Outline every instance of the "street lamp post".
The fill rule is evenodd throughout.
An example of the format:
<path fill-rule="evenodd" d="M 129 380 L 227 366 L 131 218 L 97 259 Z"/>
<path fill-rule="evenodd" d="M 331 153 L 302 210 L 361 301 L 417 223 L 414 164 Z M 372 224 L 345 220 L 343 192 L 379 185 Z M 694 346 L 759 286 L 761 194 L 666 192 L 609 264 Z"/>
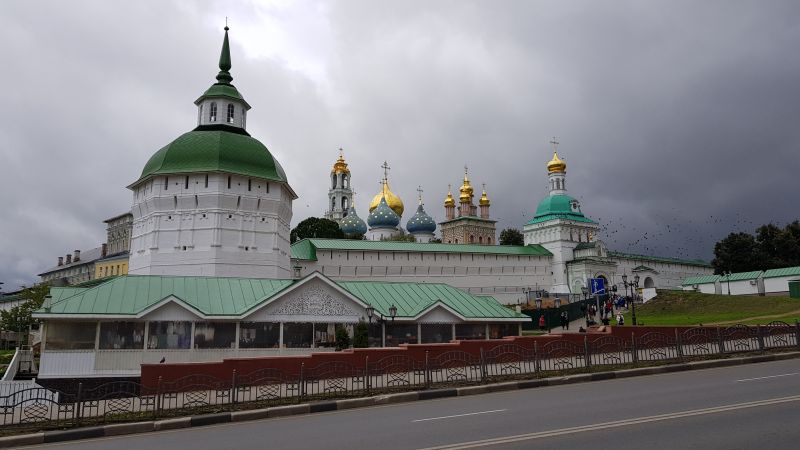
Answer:
<path fill-rule="evenodd" d="M 366 310 L 366 311 L 370 325 L 372 323 L 372 319 L 375 311 L 374 307 L 372 307 L 372 305 L 368 303 Z"/>
<path fill-rule="evenodd" d="M 635 309 L 636 297 L 634 296 L 632 300 L 632 323 L 634 326 L 637 325 L 637 322 Z M 633 284 L 632 289 L 633 290 L 631 291 L 638 290 L 639 282 L 640 278 L 639 275 L 635 275 Z M 637 291 L 637 295 L 638 295 L 638 291 Z"/>
<path fill-rule="evenodd" d="M 588 291 L 589 291 L 587 286 L 581 286 L 581 291 L 583 295 L 584 305 L 583 303 L 583 308 L 585 308 L 585 313 L 586 325 L 588 329 L 589 323 L 589 313 L 587 305 Z"/>
<path fill-rule="evenodd" d="M 723 271 L 723 275 L 727 276 L 726 277 L 728 290 L 728 294 L 729 296 L 731 295 L 730 284 L 730 277 L 732 274 L 733 273 L 729 270 L 727 271 Z"/>

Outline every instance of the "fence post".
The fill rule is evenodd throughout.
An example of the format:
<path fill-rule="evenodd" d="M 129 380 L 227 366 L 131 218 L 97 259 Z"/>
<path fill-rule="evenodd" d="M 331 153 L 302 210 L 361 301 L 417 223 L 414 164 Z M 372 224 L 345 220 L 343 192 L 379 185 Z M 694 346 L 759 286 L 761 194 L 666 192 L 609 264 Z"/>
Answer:
<path fill-rule="evenodd" d="M 365 355 L 365 363 L 364 376 L 365 378 L 364 383 L 366 391 L 366 395 L 368 396 L 370 395 L 371 381 L 371 377 L 369 371 L 369 355 Z"/>
<path fill-rule="evenodd" d="M 425 354 L 425 385 L 426 389 L 431 387 L 430 386 L 430 382 L 431 384 L 430 377 L 429 354 L 430 353 L 426 349 Z"/>
<path fill-rule="evenodd" d="M 487 370 L 485 358 L 484 348 L 482 346 L 480 349 L 480 365 L 481 371 L 480 369 L 481 377 L 481 383 L 482 383 L 486 382 L 487 374 Z"/>
<path fill-rule="evenodd" d="M 235 409 L 235 405 L 237 401 L 237 373 L 236 369 L 232 369 L 232 374 L 230 396 L 231 410 Z"/>
<path fill-rule="evenodd" d="M 760 351 L 764 351 L 765 346 L 762 327 L 759 323 L 759 325 L 757 325 L 757 338 L 759 349 Z"/>
<path fill-rule="evenodd" d="M 724 342 L 721 329 L 720 327 L 717 327 L 717 328 L 718 349 L 720 354 L 724 354 L 725 352 Z"/>
<path fill-rule="evenodd" d="M 77 394 L 76 399 L 74 416 L 76 417 L 76 425 L 80 425 L 80 423 L 82 416 L 82 397 L 83 383 L 79 381 Z"/>
<path fill-rule="evenodd" d="M 160 411 L 162 407 L 162 376 L 159 376 L 157 380 L 157 386 L 154 411 L 154 418 L 157 418 Z"/>
<path fill-rule="evenodd" d="M 303 362 L 302 361 L 300 368 L 299 380 L 298 391 L 298 403 L 302 402 L 303 397 L 304 399 L 305 393 L 305 386 L 304 367 L 305 363 Z"/>
<path fill-rule="evenodd" d="M 681 333 L 679 333 L 677 328 L 675 328 L 676 346 L 678 359 L 681 361 L 683 360 L 683 353 L 681 337 Z"/>
<path fill-rule="evenodd" d="M 795 323 L 795 330 L 796 344 L 799 349 L 800 347 L 800 322 L 796 318 Z"/>
<path fill-rule="evenodd" d="M 634 365 L 638 364 L 638 353 L 636 345 L 635 334 L 634 332 L 631 332 L 631 341 L 632 361 Z"/>
<path fill-rule="evenodd" d="M 539 356 L 538 347 L 538 342 L 534 340 L 534 365 L 535 373 L 539 373 L 541 370 L 540 360 Z"/>
<path fill-rule="evenodd" d="M 591 366 L 591 357 L 589 349 L 588 338 L 588 336 L 584 336 L 584 340 L 585 360 L 585 365 L 587 369 L 592 367 Z"/>

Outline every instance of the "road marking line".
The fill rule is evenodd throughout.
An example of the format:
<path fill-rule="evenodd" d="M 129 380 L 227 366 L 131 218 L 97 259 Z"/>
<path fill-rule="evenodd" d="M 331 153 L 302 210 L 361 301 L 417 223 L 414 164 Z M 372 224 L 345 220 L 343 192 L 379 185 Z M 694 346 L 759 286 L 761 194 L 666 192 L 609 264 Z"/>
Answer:
<path fill-rule="evenodd" d="M 773 378 L 784 377 L 789 376 L 800 375 L 800 371 L 795 373 L 782 374 L 776 375 L 768 376 L 752 378 L 736 380 L 736 382 L 744 382 L 760 380 Z"/>
<path fill-rule="evenodd" d="M 468 416 L 493 413 L 504 412 L 508 409 L 499 409 L 495 410 L 492 410 L 476 412 L 453 415 L 429 418 L 412 420 L 412 422 L 421 422 L 437 420 L 453 418 Z"/>
<path fill-rule="evenodd" d="M 459 443 L 427 448 L 421 450 L 448 450 L 463 449 L 492 446 L 530 440 L 545 438 L 590 431 L 605 430 L 613 428 L 669 420 L 702 415 L 713 414 L 729 411 L 791 402 L 800 401 L 800 395 L 770 399 L 695 410 L 691 410 L 652 416 L 601 423 L 525 434 Z"/>

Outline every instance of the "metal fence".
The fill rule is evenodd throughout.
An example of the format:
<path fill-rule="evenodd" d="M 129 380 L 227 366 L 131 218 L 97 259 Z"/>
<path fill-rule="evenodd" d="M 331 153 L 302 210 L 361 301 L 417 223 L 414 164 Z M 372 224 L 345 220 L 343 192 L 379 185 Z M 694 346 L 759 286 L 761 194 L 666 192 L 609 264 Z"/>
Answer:
<path fill-rule="evenodd" d="M 671 333 L 651 332 L 629 338 L 607 335 L 596 337 L 585 334 L 583 340 L 566 338 L 540 343 L 535 341 L 532 348 L 513 342 L 490 345 L 475 354 L 459 350 L 433 355 L 427 352 L 422 360 L 406 355 L 392 355 L 372 361 L 367 355 L 362 366 L 335 360 L 312 367 L 301 364 L 296 372 L 265 368 L 241 375 L 233 370 L 229 377 L 219 378 L 202 374 L 192 375 L 169 382 L 159 380 L 154 387 L 131 381 L 110 382 L 86 390 L 80 383 L 76 393 L 66 393 L 40 387 L 25 389 L 0 397 L 0 429 L 11 431 L 85 425 L 239 409 L 246 409 L 326 399 L 365 396 L 383 393 L 485 383 L 503 380 L 546 376 L 557 373 L 586 371 L 593 367 L 607 367 L 680 361 L 689 358 L 800 347 L 800 324 L 773 322 L 765 326 L 697 327 Z"/>

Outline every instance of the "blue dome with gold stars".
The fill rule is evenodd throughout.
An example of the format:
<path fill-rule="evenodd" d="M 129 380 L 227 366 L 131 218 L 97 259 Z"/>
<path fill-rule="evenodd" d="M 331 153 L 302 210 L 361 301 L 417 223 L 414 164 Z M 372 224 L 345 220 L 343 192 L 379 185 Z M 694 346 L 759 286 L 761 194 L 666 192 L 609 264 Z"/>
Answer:
<path fill-rule="evenodd" d="M 355 235 L 353 236 L 364 235 L 367 231 L 367 225 L 356 213 L 355 208 L 351 205 L 347 211 L 347 215 L 339 222 L 342 232 L 347 235 Z"/>
<path fill-rule="evenodd" d="M 433 233 L 436 228 L 436 222 L 425 212 L 422 204 L 419 204 L 416 213 L 408 221 L 406 226 L 408 233 L 419 233 L 423 232 L 428 233 Z"/>
<path fill-rule="evenodd" d="M 378 205 L 369 215 L 367 221 L 370 228 L 396 228 L 400 222 L 400 217 L 388 204 L 384 196 L 382 197 Z"/>

